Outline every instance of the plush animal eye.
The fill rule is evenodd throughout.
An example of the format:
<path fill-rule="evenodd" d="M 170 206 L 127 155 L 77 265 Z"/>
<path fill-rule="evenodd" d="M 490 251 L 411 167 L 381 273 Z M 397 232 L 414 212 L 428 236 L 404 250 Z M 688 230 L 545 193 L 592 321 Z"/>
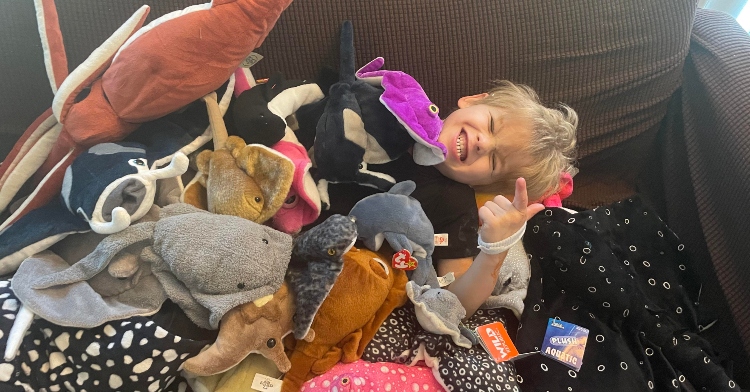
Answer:
<path fill-rule="evenodd" d="M 260 203 L 262 199 L 260 199 L 262 198 L 257 196 L 254 198 L 255 202 Z"/>
<path fill-rule="evenodd" d="M 358 167 L 360 170 L 364 168 L 363 164 L 360 163 L 358 166 Z"/>
<path fill-rule="evenodd" d="M 343 377 L 341 380 L 341 384 L 344 385 L 345 385 L 349 384 L 350 380 L 348 377 Z"/>
<path fill-rule="evenodd" d="M 239 288 L 240 290 L 245 288 L 245 284 L 243 283 L 238 283 L 237 286 L 238 290 Z"/>
<path fill-rule="evenodd" d="M 270 338 L 269 340 L 268 338 L 267 344 L 266 342 L 268 348 L 272 348 L 275 347 L 276 343 L 276 340 L 274 338 Z"/>
<path fill-rule="evenodd" d="M 291 204 L 295 202 L 297 197 L 296 195 L 293 195 L 291 196 L 285 200 L 285 204 Z"/>
<path fill-rule="evenodd" d="M 146 166 L 146 162 L 145 160 L 140 158 L 135 158 L 137 159 L 132 159 L 128 161 L 129 163 L 130 164 L 134 166 Z"/>
<path fill-rule="evenodd" d="M 429 110 L 434 114 L 438 114 L 439 110 L 439 109 L 435 104 L 431 104 L 430 106 L 429 104 Z"/>
<path fill-rule="evenodd" d="M 262 239 L 262 241 L 264 244 L 268 244 L 269 243 L 267 239 Z"/>
<path fill-rule="evenodd" d="M 336 254 L 336 250 L 332 248 L 330 249 L 328 249 L 327 253 L 332 256 Z"/>

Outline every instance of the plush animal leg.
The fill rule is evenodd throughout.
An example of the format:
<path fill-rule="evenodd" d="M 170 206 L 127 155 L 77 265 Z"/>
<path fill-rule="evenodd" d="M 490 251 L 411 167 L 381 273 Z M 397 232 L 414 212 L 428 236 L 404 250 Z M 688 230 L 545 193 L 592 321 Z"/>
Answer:
<path fill-rule="evenodd" d="M 4 354 L 4 358 L 6 361 L 10 361 L 14 359 L 22 343 L 24 337 L 31 325 L 35 316 L 33 312 L 21 304 L 13 325 L 9 333 Z"/>

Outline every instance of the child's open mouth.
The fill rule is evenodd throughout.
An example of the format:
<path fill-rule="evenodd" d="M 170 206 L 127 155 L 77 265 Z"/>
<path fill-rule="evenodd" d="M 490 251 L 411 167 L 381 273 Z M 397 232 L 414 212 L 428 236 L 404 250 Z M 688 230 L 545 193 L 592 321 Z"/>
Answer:
<path fill-rule="evenodd" d="M 460 161 L 462 162 L 466 160 L 468 154 L 468 150 L 466 141 L 467 137 L 466 131 L 462 130 L 456 140 L 456 151 Z"/>

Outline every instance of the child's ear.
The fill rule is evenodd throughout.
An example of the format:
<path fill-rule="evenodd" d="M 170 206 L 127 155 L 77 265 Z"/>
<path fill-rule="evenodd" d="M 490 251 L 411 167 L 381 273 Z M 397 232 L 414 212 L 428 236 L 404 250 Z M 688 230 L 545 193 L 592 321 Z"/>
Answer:
<path fill-rule="evenodd" d="M 482 93 L 474 95 L 461 97 L 458 101 L 458 105 L 459 109 L 461 109 L 472 105 L 476 103 L 477 101 L 482 99 L 488 96 L 488 93 Z"/>

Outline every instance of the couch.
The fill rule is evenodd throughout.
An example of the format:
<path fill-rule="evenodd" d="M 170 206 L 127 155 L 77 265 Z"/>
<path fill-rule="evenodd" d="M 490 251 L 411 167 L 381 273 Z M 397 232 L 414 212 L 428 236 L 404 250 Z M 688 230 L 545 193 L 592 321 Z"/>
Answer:
<path fill-rule="evenodd" d="M 566 207 L 585 209 L 612 202 L 637 193 L 643 194 L 687 245 L 704 280 L 700 306 L 719 320 L 703 333 L 733 364 L 739 384 L 750 388 L 750 309 L 745 305 L 750 302 L 750 214 L 744 209 L 750 189 L 750 37 L 726 14 L 696 8 L 695 0 L 583 0 L 571 1 L 537 0 L 516 1 L 500 0 L 385 0 L 377 1 L 299 0 L 291 4 L 258 51 L 265 58 L 252 68 L 257 78 L 282 70 L 288 78 L 313 78 L 323 65 L 337 65 L 339 25 L 345 19 L 353 20 L 358 65 L 382 55 L 389 69 L 401 69 L 415 77 L 445 114 L 453 108 L 458 97 L 485 91 L 493 79 L 508 79 L 533 86 L 546 103 L 565 102 L 580 113 L 578 173 L 573 196 L 566 200 Z M 31 1 L 0 1 L 0 156 L 4 158 L 22 131 L 51 104 L 52 94 L 47 80 Z M 143 0 L 77 0 L 56 2 L 71 70 L 142 4 Z M 203 0 L 162 0 L 154 2 L 148 20 Z"/>

